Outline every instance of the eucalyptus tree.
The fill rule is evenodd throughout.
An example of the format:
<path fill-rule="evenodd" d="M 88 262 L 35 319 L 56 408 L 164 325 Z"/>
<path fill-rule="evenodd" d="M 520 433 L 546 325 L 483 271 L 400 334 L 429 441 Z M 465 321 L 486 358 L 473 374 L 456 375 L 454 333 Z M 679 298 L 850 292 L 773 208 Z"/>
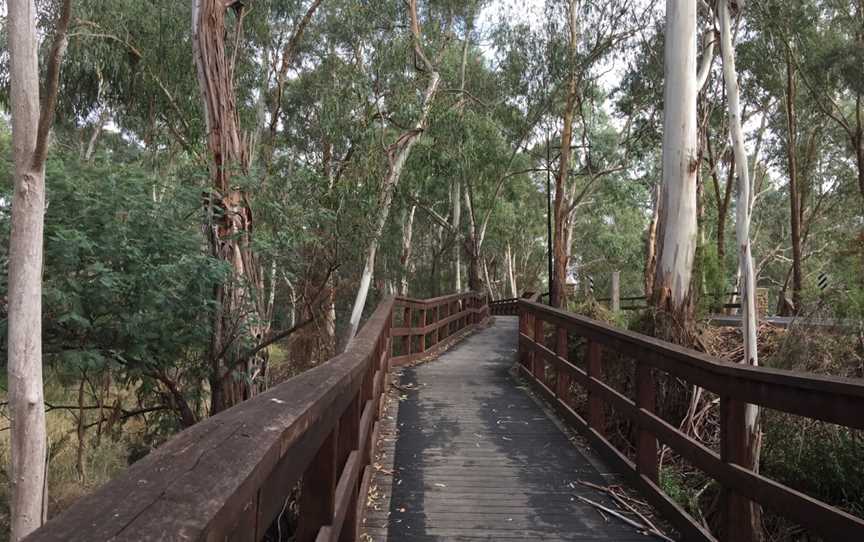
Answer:
<path fill-rule="evenodd" d="M 47 520 L 46 435 L 42 365 L 42 282 L 45 199 L 45 167 L 50 133 L 54 119 L 62 60 L 67 46 L 67 32 L 72 13 L 72 0 L 64 0 L 60 5 L 47 62 L 45 84 L 40 92 L 36 11 L 34 0 L 12 0 L 8 6 L 10 74 L 13 152 L 15 165 L 11 226 L 9 241 L 8 300 L 8 379 L 11 420 L 11 540 L 18 542 Z"/>
<path fill-rule="evenodd" d="M 780 309 L 782 313 L 799 312 L 804 308 L 803 297 L 809 224 L 820 209 L 811 198 L 819 182 L 814 176 L 823 147 L 822 140 L 828 129 L 826 122 L 835 123 L 818 104 L 812 91 L 806 91 L 813 86 L 815 66 L 808 66 L 808 58 L 815 56 L 814 51 L 822 50 L 825 44 L 817 29 L 823 17 L 822 3 L 797 2 L 763 2 L 754 4 L 750 10 L 747 23 L 754 30 L 742 39 L 741 67 L 753 77 L 754 86 L 767 98 L 780 104 L 779 114 L 769 115 L 769 129 L 773 136 L 770 141 L 777 157 L 775 162 L 786 174 L 789 212 L 787 216 L 789 224 L 788 246 L 791 253 L 789 269 L 781 284 Z M 791 289 L 791 303 L 786 298 L 786 292 Z"/>
<path fill-rule="evenodd" d="M 365 263 L 352 309 L 346 335 L 350 341 L 358 330 L 372 279 L 379 242 L 388 218 L 394 193 L 412 149 L 427 127 L 431 110 L 438 93 L 441 80 L 437 65 L 440 59 L 437 54 L 430 59 L 426 52 L 416 0 L 409 0 L 408 15 L 416 71 L 428 77 L 419 110 L 414 119 L 413 126 L 399 134 L 395 141 L 386 148 L 388 170 L 381 186 L 377 216 L 366 253 Z"/>
<path fill-rule="evenodd" d="M 693 306 L 692 283 L 697 240 L 697 173 L 699 162 L 697 106 L 697 96 L 707 68 L 697 69 L 697 33 L 698 7 L 696 1 L 666 0 L 664 72 L 664 95 L 662 181 L 657 207 L 656 264 L 653 274 L 652 298 L 655 305 L 668 313 L 674 328 L 671 339 L 685 340 L 693 320 Z M 703 66 L 713 58 L 707 51 L 703 56 Z"/>
<path fill-rule="evenodd" d="M 606 175 L 623 166 L 623 151 L 616 157 L 606 156 L 601 159 L 595 151 L 594 143 L 596 126 L 594 118 L 604 105 L 600 88 L 601 66 L 623 52 L 637 27 L 638 11 L 629 1 L 599 2 L 570 0 L 566 2 L 550 1 L 545 4 L 546 25 L 541 31 L 529 31 L 528 36 L 501 35 L 510 42 L 506 45 L 505 72 L 520 66 L 527 67 L 518 75 L 507 73 L 512 93 L 526 104 L 528 138 L 540 138 L 535 126 L 541 119 L 550 120 L 553 115 L 560 118 L 561 127 L 556 152 L 553 253 L 555 261 L 550 302 L 557 306 L 562 303 L 568 265 L 573 250 L 572 227 L 576 212 Z M 626 122 L 621 134 L 627 131 Z"/>
<path fill-rule="evenodd" d="M 720 33 L 720 45 L 729 116 L 729 129 L 736 166 L 737 188 L 736 215 L 736 230 L 741 278 L 740 290 L 742 298 L 744 363 L 758 367 L 757 322 L 755 295 L 756 286 L 750 235 L 751 211 L 751 194 L 752 188 L 747 151 L 745 147 L 744 134 L 742 126 L 740 96 L 733 41 L 731 7 L 738 11 L 738 4 L 732 0 L 719 0 L 715 6 Z M 745 408 L 743 423 L 745 428 L 745 442 L 740 446 L 744 451 L 743 463 L 752 470 L 758 471 L 761 442 L 761 434 L 759 424 L 759 408 L 749 403 Z M 741 530 L 733 534 L 737 539 L 742 536 L 761 539 L 761 511 L 758 505 L 752 502 L 742 503 L 743 512 Z"/>

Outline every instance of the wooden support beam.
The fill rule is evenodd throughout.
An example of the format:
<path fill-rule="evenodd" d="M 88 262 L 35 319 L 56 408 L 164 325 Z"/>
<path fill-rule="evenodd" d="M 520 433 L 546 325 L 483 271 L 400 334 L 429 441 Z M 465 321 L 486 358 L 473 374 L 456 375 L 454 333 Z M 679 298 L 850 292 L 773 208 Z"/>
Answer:
<path fill-rule="evenodd" d="M 658 442 L 656 436 L 644 427 L 639 425 L 637 432 L 637 450 L 636 465 L 638 474 L 646 476 L 655 483 L 659 481 L 658 464 Z M 653 414 L 656 408 L 656 384 L 652 370 L 648 365 L 636 361 L 636 367 L 636 407 L 647 412 Z"/>
<path fill-rule="evenodd" d="M 556 372 L 556 396 L 567 405 L 571 405 L 571 396 L 570 392 L 571 378 L 569 373 L 559 368 Z M 564 359 L 569 359 L 569 353 L 568 334 L 566 328 L 559 326 L 556 329 L 556 347 L 555 351 L 558 356 Z"/>
<path fill-rule="evenodd" d="M 745 420 L 746 403 L 734 399 L 728 396 L 720 396 L 720 441 L 721 461 L 727 463 L 736 464 L 749 468 L 749 458 Z M 751 501 L 726 486 L 722 486 L 721 493 L 721 508 L 723 521 L 720 534 L 722 542 L 755 542 L 754 533 L 749 523 L 752 515 L 751 508 Z"/>
<path fill-rule="evenodd" d="M 598 343 L 594 341 L 588 341 L 586 348 L 587 360 L 587 372 L 589 377 L 588 396 L 588 418 L 589 426 L 601 435 L 605 435 L 605 415 L 603 407 L 603 400 L 597 387 L 591 380 L 592 378 L 602 382 L 602 346 Z"/>
<path fill-rule="evenodd" d="M 297 542 L 311 542 L 315 540 L 321 528 L 331 523 L 333 518 L 335 502 L 335 489 L 338 478 L 336 458 L 337 454 L 338 426 L 330 434 L 324 442 L 311 463 L 304 473 L 301 489 L 300 502 L 300 518 L 296 538 Z"/>

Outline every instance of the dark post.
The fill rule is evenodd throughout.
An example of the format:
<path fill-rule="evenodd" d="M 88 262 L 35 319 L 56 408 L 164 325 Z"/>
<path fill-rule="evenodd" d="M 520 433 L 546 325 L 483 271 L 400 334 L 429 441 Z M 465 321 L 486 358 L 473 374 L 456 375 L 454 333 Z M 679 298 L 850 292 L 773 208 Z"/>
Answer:
<path fill-rule="evenodd" d="M 588 417 L 589 427 L 597 431 L 600 435 L 604 435 L 605 429 L 605 417 L 602 398 L 596 390 L 596 384 L 589 380 L 588 387 Z M 589 379 L 602 380 L 602 346 L 598 343 L 590 340 L 587 345 L 587 372 Z"/>
<path fill-rule="evenodd" d="M 300 499 L 300 508 L 299 523 L 296 538 L 299 542 L 314 542 L 320 528 L 331 523 L 333 519 L 335 500 L 335 489 L 338 477 L 336 461 L 338 432 L 338 426 L 331 433 L 324 442 L 311 463 L 303 475 Z"/>
<path fill-rule="evenodd" d="M 425 331 L 421 331 L 419 338 L 419 352 L 421 353 L 425 352 L 426 348 L 425 339 L 426 338 Z M 427 309 L 425 308 L 420 311 L 419 320 L 419 327 L 423 329 L 426 325 L 426 321 Z"/>
<path fill-rule="evenodd" d="M 545 384 L 545 363 L 541 357 L 535 354 L 533 357 L 532 372 L 537 380 Z M 544 322 L 536 313 L 534 316 L 534 330 L 533 334 L 535 343 L 539 345 L 543 345 L 545 341 Z"/>
<path fill-rule="evenodd" d="M 723 462 L 737 464 L 749 468 L 746 461 L 748 455 L 745 422 L 745 414 L 746 404 L 726 396 L 720 396 L 720 422 L 721 440 L 720 444 L 721 458 Z M 751 504 L 749 500 L 724 486 L 721 490 L 721 507 L 722 513 L 721 538 L 722 542 L 751 542 L 755 539 L 752 527 L 749 523 L 751 516 Z"/>
<path fill-rule="evenodd" d="M 636 466 L 639 474 L 646 476 L 656 483 L 658 482 L 658 445 L 657 438 L 651 433 L 640 426 L 638 430 Z M 654 414 L 656 405 L 656 393 L 654 376 L 651 368 L 645 364 L 636 361 L 637 408 Z"/>
<path fill-rule="evenodd" d="M 412 328 L 412 317 L 411 310 L 410 306 L 406 306 L 403 311 L 403 327 L 408 328 Z M 403 354 L 410 356 L 411 352 L 411 341 L 412 337 L 410 333 L 403 337 L 403 346 L 404 350 Z"/>
<path fill-rule="evenodd" d="M 570 374 L 560 368 L 557 372 L 556 389 L 556 393 L 559 399 L 564 403 L 570 405 L 570 391 L 571 379 Z M 569 354 L 568 349 L 568 336 L 567 329 L 558 325 L 556 335 L 556 353 L 560 358 L 568 359 Z"/>

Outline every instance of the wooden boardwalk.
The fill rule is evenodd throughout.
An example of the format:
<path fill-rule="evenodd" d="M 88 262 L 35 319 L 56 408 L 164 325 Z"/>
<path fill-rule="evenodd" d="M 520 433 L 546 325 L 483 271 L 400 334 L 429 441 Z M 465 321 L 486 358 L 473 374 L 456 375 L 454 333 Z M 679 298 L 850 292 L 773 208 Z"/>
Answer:
<path fill-rule="evenodd" d="M 374 481 L 376 495 L 366 514 L 366 540 L 415 541 L 461 540 L 494 540 L 641 541 L 652 540 L 614 517 L 603 517 L 594 507 L 579 500 L 579 495 L 617 510 L 604 494 L 579 484 L 578 479 L 602 485 L 608 484 L 605 467 L 579 450 L 508 372 L 515 359 L 517 340 L 517 317 L 497 317 L 493 325 L 462 342 L 437 360 L 403 370 L 399 383 L 401 399 L 392 403 L 388 414 L 395 420 L 396 435 L 384 433 L 384 458 Z"/>

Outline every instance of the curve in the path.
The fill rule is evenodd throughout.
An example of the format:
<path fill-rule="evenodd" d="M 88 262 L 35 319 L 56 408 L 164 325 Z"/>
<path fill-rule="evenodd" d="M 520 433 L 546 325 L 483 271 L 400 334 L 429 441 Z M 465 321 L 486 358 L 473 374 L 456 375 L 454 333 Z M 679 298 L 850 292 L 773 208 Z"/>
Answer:
<path fill-rule="evenodd" d="M 490 540 L 645 541 L 646 537 L 614 517 L 604 517 L 592 506 L 578 499 L 579 495 L 613 508 L 602 493 L 578 484 L 582 480 L 602 485 L 606 483 L 593 462 L 588 460 L 525 391 L 517 387 L 509 372 L 515 358 L 517 339 L 517 318 L 497 316 L 494 325 L 473 335 L 434 361 L 403 370 L 400 387 L 406 390 L 398 406 L 397 429 L 392 486 L 383 490 L 390 495 L 389 513 L 368 517 L 366 528 L 372 539 L 397 541 Z"/>

